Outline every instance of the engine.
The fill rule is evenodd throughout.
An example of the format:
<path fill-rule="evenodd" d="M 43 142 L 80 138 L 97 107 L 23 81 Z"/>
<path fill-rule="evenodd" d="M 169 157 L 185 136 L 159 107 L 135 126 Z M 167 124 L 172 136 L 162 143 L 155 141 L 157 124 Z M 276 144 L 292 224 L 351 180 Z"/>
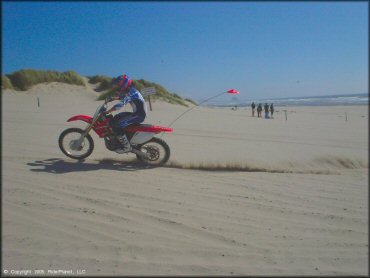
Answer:
<path fill-rule="evenodd" d="M 105 145 L 108 150 L 113 151 L 119 148 L 119 143 L 114 136 L 106 136 L 105 138 L 104 136 Z"/>

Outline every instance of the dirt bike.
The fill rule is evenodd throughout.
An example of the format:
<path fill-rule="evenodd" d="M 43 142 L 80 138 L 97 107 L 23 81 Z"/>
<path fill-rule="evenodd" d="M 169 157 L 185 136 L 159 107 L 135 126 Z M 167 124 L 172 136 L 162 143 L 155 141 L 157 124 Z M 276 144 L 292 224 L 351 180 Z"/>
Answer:
<path fill-rule="evenodd" d="M 108 100 L 105 100 L 103 104 L 98 107 L 93 117 L 85 115 L 76 115 L 68 119 L 67 122 L 77 121 L 80 120 L 89 124 L 84 130 L 79 128 L 68 128 L 61 133 L 58 141 L 61 151 L 67 156 L 74 159 L 82 160 L 89 156 L 93 151 L 94 147 L 94 142 L 89 132 L 93 129 L 99 137 L 104 139 L 106 148 L 111 151 L 115 151 L 118 153 L 123 153 L 122 148 L 112 128 L 110 123 L 113 118 L 111 114 L 106 114 Z M 147 124 L 137 124 L 126 127 L 124 130 L 132 148 L 129 152 L 136 154 L 137 158 L 145 164 L 159 166 L 165 164 L 168 160 L 170 156 L 170 149 L 165 141 L 154 136 L 159 133 L 164 132 L 173 132 L 172 128 L 165 127 Z"/>

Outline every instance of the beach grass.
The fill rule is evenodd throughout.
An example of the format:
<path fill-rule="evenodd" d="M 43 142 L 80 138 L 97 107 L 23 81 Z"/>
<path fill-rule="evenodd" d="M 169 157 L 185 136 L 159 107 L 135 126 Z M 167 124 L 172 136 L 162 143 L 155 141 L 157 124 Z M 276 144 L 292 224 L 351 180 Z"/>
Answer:
<path fill-rule="evenodd" d="M 113 78 L 106 76 L 101 75 L 97 75 L 95 76 L 89 77 L 89 83 L 91 84 L 95 84 L 99 83 L 99 86 L 95 89 L 98 91 L 103 91 L 111 89 L 112 86 L 111 85 Z"/>
<path fill-rule="evenodd" d="M 58 82 L 76 85 L 84 86 L 85 84 L 83 80 L 80 75 L 73 71 L 69 70 L 64 72 L 52 71 L 46 71 L 30 69 L 26 69 L 18 71 L 11 74 L 7 74 L 6 77 L 9 79 L 10 83 L 5 79 L 2 79 L 2 86 L 8 86 L 7 88 L 13 87 L 13 89 L 21 91 L 25 91 L 35 85 L 41 83 Z"/>
<path fill-rule="evenodd" d="M 150 96 L 152 100 L 162 100 L 169 103 L 174 104 L 176 104 L 184 106 L 188 106 L 188 105 L 184 99 L 183 99 L 178 95 L 174 93 L 171 93 L 168 91 L 162 86 L 153 82 L 148 81 L 143 79 L 138 79 L 140 80 L 133 80 L 133 86 L 140 91 L 145 88 L 152 87 L 156 88 L 156 93 Z M 103 100 L 108 97 L 114 95 L 118 88 L 116 87 L 110 87 L 107 92 L 104 93 L 98 97 L 98 100 Z M 104 79 L 96 77 L 93 82 L 100 82 L 96 80 L 104 80 Z M 195 103 L 195 102 L 187 99 L 187 101 L 192 102 L 190 103 Z M 109 83 L 110 85 L 111 81 L 111 79 Z"/>
<path fill-rule="evenodd" d="M 13 85 L 12 85 L 11 81 L 7 76 L 3 75 L 2 75 L 1 79 L 2 83 L 2 88 L 7 89 L 14 89 Z"/>
<path fill-rule="evenodd" d="M 196 102 L 188 98 L 186 98 L 185 101 L 192 103 L 194 105 L 198 105 Z"/>
<path fill-rule="evenodd" d="M 81 76 L 75 72 L 70 70 L 62 72 L 47 70 L 22 69 L 22 70 L 17 71 L 10 74 L 2 75 L 2 88 L 20 91 L 25 91 L 37 84 L 55 82 L 67 83 L 68 84 L 85 86 L 85 82 Z M 161 100 L 169 103 L 188 107 L 189 102 L 197 106 L 197 103 L 190 99 L 184 99 L 176 93 L 171 93 L 161 85 L 142 79 L 138 80 L 133 80 L 133 85 L 140 91 L 145 88 L 152 87 L 156 88 L 156 93 L 150 96 L 152 101 Z M 101 75 L 96 75 L 87 78 L 90 84 L 99 84 L 95 90 L 103 93 L 96 100 L 102 100 L 115 94 L 118 88 L 116 86 L 112 86 L 112 77 Z"/>

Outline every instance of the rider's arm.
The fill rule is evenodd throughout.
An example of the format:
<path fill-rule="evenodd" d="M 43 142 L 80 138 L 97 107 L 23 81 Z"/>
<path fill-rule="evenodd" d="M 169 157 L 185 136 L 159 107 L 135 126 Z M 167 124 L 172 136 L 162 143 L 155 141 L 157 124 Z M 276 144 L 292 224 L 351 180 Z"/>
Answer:
<path fill-rule="evenodd" d="M 132 100 L 130 96 L 127 96 L 122 99 L 118 97 L 115 97 L 114 100 L 122 100 L 119 103 L 115 104 L 112 108 L 107 111 L 107 113 L 110 113 L 121 108 L 126 104 L 130 102 Z"/>

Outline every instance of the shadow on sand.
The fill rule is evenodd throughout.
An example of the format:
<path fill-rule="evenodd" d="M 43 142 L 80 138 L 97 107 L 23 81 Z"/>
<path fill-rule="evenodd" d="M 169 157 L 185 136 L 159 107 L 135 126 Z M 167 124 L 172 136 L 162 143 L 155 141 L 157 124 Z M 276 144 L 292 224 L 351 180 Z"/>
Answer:
<path fill-rule="evenodd" d="M 109 159 L 95 160 L 97 161 L 87 162 L 83 160 L 79 161 L 66 161 L 62 159 L 54 158 L 50 158 L 52 159 L 38 160 L 31 163 L 27 163 L 27 165 L 38 168 L 34 169 L 30 169 L 30 171 L 37 172 L 44 172 L 57 174 L 61 174 L 73 172 L 104 170 L 127 171 L 133 171 L 154 168 L 151 166 L 145 165 L 139 162 L 135 161 L 120 161 Z"/>

